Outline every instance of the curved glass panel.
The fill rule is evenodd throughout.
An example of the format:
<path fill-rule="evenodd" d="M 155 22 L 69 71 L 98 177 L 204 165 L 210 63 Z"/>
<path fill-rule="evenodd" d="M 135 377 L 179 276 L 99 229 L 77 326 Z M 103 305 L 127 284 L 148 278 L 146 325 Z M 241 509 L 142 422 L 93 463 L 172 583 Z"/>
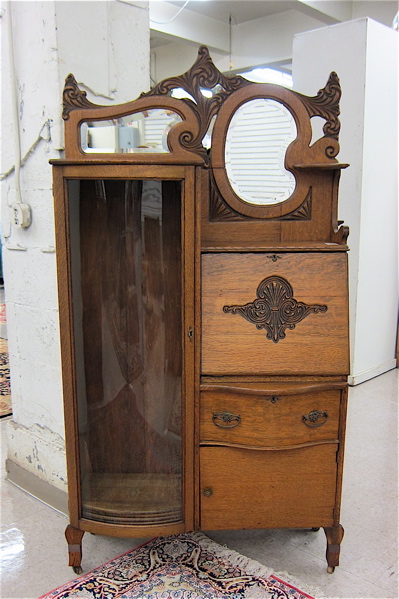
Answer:
<path fill-rule="evenodd" d="M 244 103 L 235 113 L 230 123 L 226 137 L 225 154 L 226 171 L 231 185 L 238 197 L 249 204 L 260 205 L 268 205 L 280 203 L 291 196 L 295 188 L 295 178 L 293 174 L 285 169 L 284 163 L 286 150 L 289 144 L 296 138 L 297 130 L 293 116 L 287 108 L 281 103 L 271 99 L 256 99 Z"/>
<path fill-rule="evenodd" d="M 71 230 L 71 261 L 80 473 L 82 516 L 88 519 L 115 524 L 155 525 L 182 521 L 182 350 L 181 203 L 181 181 L 121 180 L 70 180 L 68 189 Z"/>
<path fill-rule="evenodd" d="M 151 110 L 135 113 L 116 120 L 85 122 L 81 125 L 81 147 L 84 153 L 168 153 L 167 136 L 172 126 L 181 121 L 181 117 L 174 112 L 166 109 L 151 109 Z"/>

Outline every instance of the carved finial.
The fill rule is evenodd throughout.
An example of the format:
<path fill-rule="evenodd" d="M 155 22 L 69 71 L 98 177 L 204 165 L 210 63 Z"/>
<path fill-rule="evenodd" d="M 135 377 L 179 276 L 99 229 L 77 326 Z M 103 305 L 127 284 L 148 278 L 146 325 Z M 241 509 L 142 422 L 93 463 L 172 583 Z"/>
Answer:
<path fill-rule="evenodd" d="M 64 120 L 68 120 L 71 111 L 75 109 L 90 108 L 97 106 L 90 102 L 87 98 L 86 92 L 80 89 L 73 74 L 69 74 L 66 78 L 63 93 L 63 114 L 62 116 Z"/>

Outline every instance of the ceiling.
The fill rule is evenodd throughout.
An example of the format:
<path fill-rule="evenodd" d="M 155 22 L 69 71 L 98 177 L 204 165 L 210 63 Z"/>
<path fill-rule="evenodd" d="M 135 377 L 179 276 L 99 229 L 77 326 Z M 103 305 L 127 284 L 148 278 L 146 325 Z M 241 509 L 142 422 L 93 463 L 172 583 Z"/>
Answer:
<path fill-rule="evenodd" d="M 190 0 L 185 9 L 211 18 L 225 23 L 229 22 L 230 14 L 234 20 L 235 24 L 239 24 L 248 21 L 253 20 L 294 9 L 297 7 L 297 0 L 275 0 L 271 1 L 255 0 Z M 169 3 L 181 8 L 185 3 L 185 1 L 179 0 L 170 0 Z"/>
<path fill-rule="evenodd" d="M 188 68 L 185 62 L 198 45 L 206 45 L 211 51 L 213 56 L 218 55 L 221 61 L 219 68 L 223 70 L 231 69 L 233 63 L 236 70 L 244 67 L 267 66 L 289 71 L 291 69 L 292 41 L 295 34 L 306 31 L 365 17 L 369 17 L 387 26 L 392 27 L 393 20 L 398 10 L 398 1 L 388 0 L 157 0 L 149 0 L 150 24 L 150 45 L 157 64 L 157 77 L 169 76 L 169 65 L 171 73 Z M 224 57 L 230 57 L 230 64 Z M 192 64 L 191 57 L 188 65 Z"/>
<path fill-rule="evenodd" d="M 150 0 L 150 17 L 154 22 L 150 21 L 151 31 L 151 46 L 156 47 L 179 37 L 190 40 L 190 33 L 185 33 L 184 17 L 198 15 L 199 18 L 205 17 L 210 25 L 218 23 L 221 28 L 229 25 L 230 16 L 232 27 L 260 19 L 283 14 L 289 11 L 296 11 L 299 17 L 303 15 L 314 18 L 323 25 L 329 25 L 357 18 L 368 16 L 386 25 L 391 26 L 394 17 L 399 8 L 399 1 L 371 0 L 187 0 Z M 177 32 L 180 25 L 181 31 Z"/>

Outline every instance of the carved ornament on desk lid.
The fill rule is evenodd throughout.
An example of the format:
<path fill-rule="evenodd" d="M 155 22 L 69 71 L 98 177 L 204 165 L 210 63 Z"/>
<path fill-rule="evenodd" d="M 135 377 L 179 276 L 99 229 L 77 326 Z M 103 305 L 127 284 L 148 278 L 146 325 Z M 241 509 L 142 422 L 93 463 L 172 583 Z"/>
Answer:
<path fill-rule="evenodd" d="M 212 119 L 218 112 L 225 99 L 233 92 L 252 83 L 240 76 L 227 77 L 220 72 L 214 64 L 206 46 L 200 46 L 197 59 L 193 66 L 185 73 L 179 76 L 166 79 L 157 84 L 151 91 L 142 93 L 139 97 L 170 95 L 173 89 L 181 88 L 192 98 L 180 98 L 195 113 L 198 124 L 198 133 L 194 136 L 189 132 L 182 132 L 180 139 L 181 145 L 188 150 L 199 154 L 209 165 L 209 155 L 202 142 L 209 128 Z M 210 99 L 202 93 L 202 89 L 212 90 L 213 94 Z"/>
<path fill-rule="evenodd" d="M 257 299 L 244 305 L 223 306 L 223 313 L 239 314 L 249 322 L 255 324 L 257 329 L 266 329 L 266 338 L 272 340 L 275 344 L 286 337 L 285 331 L 288 329 L 293 330 L 298 323 L 311 314 L 323 313 L 327 311 L 327 306 L 318 304 L 310 305 L 298 301 L 293 297 L 294 293 L 293 288 L 287 280 L 279 276 L 269 276 L 261 281 L 257 290 Z"/>

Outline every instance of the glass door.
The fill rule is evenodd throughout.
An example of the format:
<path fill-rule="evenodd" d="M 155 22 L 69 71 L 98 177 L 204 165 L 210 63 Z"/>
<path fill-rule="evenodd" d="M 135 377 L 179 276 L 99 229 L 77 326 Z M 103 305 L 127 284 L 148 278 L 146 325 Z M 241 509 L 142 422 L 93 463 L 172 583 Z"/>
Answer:
<path fill-rule="evenodd" d="M 73 323 L 80 473 L 81 516 L 90 520 L 121 525 L 159 525 L 183 521 L 182 379 L 183 362 L 182 321 L 183 317 L 182 234 L 182 181 L 104 179 L 68 180 Z"/>

